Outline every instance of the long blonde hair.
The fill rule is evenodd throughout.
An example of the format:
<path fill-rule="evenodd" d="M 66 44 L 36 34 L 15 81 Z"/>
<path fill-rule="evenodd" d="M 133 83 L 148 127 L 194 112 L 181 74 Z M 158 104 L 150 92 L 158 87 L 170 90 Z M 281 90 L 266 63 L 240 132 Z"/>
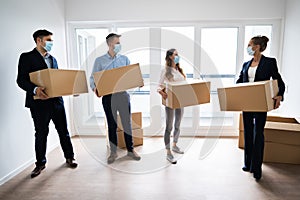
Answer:
<path fill-rule="evenodd" d="M 169 57 L 172 56 L 174 52 L 177 49 L 171 48 L 173 49 L 169 49 L 166 53 L 166 55 L 165 59 L 166 63 L 165 65 L 166 71 L 165 75 L 166 77 L 169 81 L 173 81 L 172 66 L 172 64 L 173 60 Z M 184 73 L 182 68 L 181 68 L 179 63 L 177 63 L 176 66 L 176 70 L 178 70 L 184 77 L 185 79 L 186 77 L 186 75 Z"/>

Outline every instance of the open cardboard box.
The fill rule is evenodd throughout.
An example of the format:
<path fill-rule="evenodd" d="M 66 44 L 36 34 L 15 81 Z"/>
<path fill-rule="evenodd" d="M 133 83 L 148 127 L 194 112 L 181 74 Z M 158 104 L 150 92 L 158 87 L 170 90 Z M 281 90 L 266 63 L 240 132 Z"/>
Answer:
<path fill-rule="evenodd" d="M 283 163 L 300 164 L 300 123 L 299 118 L 284 117 L 278 116 L 267 116 L 267 120 L 264 131 L 265 141 L 264 162 L 274 162 Z M 244 131 L 242 118 L 242 114 L 240 114 L 239 143 L 239 148 L 244 148 Z"/>

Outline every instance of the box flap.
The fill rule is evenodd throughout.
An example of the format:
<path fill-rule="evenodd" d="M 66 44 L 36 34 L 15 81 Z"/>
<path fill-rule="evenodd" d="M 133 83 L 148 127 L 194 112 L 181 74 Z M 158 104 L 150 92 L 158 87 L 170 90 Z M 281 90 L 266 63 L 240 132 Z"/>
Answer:
<path fill-rule="evenodd" d="M 265 127 L 265 129 L 283 130 L 288 131 L 294 131 L 299 132 L 300 135 L 300 124 L 296 123 L 287 123 L 277 122 L 267 121 Z"/>

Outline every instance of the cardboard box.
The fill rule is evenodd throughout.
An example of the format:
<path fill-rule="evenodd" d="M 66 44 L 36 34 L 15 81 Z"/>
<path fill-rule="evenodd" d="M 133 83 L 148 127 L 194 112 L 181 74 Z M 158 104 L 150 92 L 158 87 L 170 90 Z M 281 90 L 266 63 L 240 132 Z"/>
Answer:
<path fill-rule="evenodd" d="M 135 113 L 131 113 L 132 125 L 133 142 L 134 146 L 144 145 L 143 144 L 143 138 L 142 119 L 142 113 L 140 112 L 133 112 Z M 123 126 L 122 126 L 120 117 L 118 114 L 117 119 L 117 127 L 118 147 L 121 148 L 125 148 L 126 146 L 124 138 L 124 133 Z M 106 130 L 106 134 L 107 144 L 109 147 L 109 140 L 107 130 L 107 126 L 105 122 Z"/>
<path fill-rule="evenodd" d="M 273 97 L 277 96 L 278 92 L 278 87 L 277 80 L 271 80 L 267 81 L 264 81 L 248 83 L 243 83 L 237 84 L 233 86 L 224 88 L 217 88 L 218 94 L 220 107 L 221 111 L 238 111 L 261 112 L 266 112 L 274 109 L 274 102 Z"/>
<path fill-rule="evenodd" d="M 93 74 L 97 90 L 99 95 L 102 96 L 119 92 L 125 91 L 133 88 L 140 87 L 144 86 L 144 84 L 139 64 L 137 63 L 138 64 L 134 64 L 122 67 L 112 69 L 108 70 L 104 70 Z"/>
<path fill-rule="evenodd" d="M 141 129 L 134 129 L 132 130 L 133 146 L 136 146 L 143 145 L 143 130 Z M 121 148 L 126 148 L 126 146 L 124 138 L 124 132 L 122 131 L 117 131 L 118 143 L 118 147 Z"/>
<path fill-rule="evenodd" d="M 265 142 L 264 157 L 263 163 L 264 162 L 272 162 L 279 163 L 296 164 L 300 164 L 300 146 L 298 145 L 290 145 L 277 143 L 269 142 Z"/>
<path fill-rule="evenodd" d="M 267 116 L 267 121 L 264 130 L 265 142 L 271 142 L 284 144 L 299 145 L 300 145 L 300 124 L 297 118 L 286 117 L 274 116 Z M 244 130 L 242 114 L 240 114 L 239 121 L 239 138 L 238 143 L 239 148 L 244 148 Z"/>
<path fill-rule="evenodd" d="M 131 113 L 131 119 L 132 125 L 132 129 L 142 129 L 142 113 L 140 112 L 134 112 L 136 113 Z M 118 125 L 117 131 L 119 131 L 124 130 L 122 125 L 120 115 L 118 115 L 117 118 L 117 127 Z"/>
<path fill-rule="evenodd" d="M 206 82 L 198 80 L 187 80 L 185 81 L 173 82 L 165 84 L 165 90 L 168 96 L 166 100 L 162 99 L 162 104 L 173 109 L 189 106 L 202 104 L 211 102 L 210 101 L 210 82 Z"/>
<path fill-rule="evenodd" d="M 291 164 L 300 164 L 300 123 L 297 118 L 284 117 L 276 116 L 267 116 L 267 121 L 264 130 L 265 141 L 264 158 L 264 162 L 288 163 Z M 242 118 L 242 114 L 240 114 L 239 143 L 239 148 L 244 148 L 244 131 Z"/>
<path fill-rule="evenodd" d="M 87 81 L 86 78 L 85 71 L 81 70 L 74 70 L 54 69 L 43 69 L 45 70 L 40 70 L 29 74 L 31 82 L 38 86 L 46 88 L 45 89 L 45 93 L 50 97 L 56 97 L 68 95 L 75 95 L 83 93 L 88 93 Z M 35 95 L 34 99 L 39 99 Z"/>
<path fill-rule="evenodd" d="M 267 121 L 265 127 L 264 131 L 265 139 L 266 142 L 270 142 L 283 144 L 298 145 L 300 146 L 300 125 L 298 122 L 294 123 L 277 122 Z"/>

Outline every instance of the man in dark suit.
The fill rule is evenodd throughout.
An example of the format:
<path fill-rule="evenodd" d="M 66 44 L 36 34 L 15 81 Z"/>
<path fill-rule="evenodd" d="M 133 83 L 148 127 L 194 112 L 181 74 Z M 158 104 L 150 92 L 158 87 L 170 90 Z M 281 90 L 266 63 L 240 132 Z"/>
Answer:
<path fill-rule="evenodd" d="M 52 33 L 46 30 L 37 30 L 33 35 L 36 46 L 31 52 L 22 53 L 19 59 L 17 81 L 19 87 L 26 91 L 26 97 L 25 106 L 30 109 L 31 115 L 32 116 L 35 128 L 35 140 L 36 166 L 31 174 L 31 178 L 38 176 L 45 167 L 46 161 L 46 154 L 47 138 L 49 131 L 49 126 L 50 120 L 52 120 L 59 135 L 60 143 L 66 159 L 67 166 L 71 168 L 76 168 L 78 164 L 74 162 L 74 154 L 72 145 L 68 130 L 64 104 L 62 97 L 50 98 L 47 95 L 44 91 L 45 88 L 37 86 L 30 81 L 29 73 L 40 70 L 50 68 L 58 69 L 57 61 L 53 56 L 48 53 L 51 49 L 53 42 L 51 37 Z M 41 99 L 34 100 L 33 96 L 37 95 Z"/>

